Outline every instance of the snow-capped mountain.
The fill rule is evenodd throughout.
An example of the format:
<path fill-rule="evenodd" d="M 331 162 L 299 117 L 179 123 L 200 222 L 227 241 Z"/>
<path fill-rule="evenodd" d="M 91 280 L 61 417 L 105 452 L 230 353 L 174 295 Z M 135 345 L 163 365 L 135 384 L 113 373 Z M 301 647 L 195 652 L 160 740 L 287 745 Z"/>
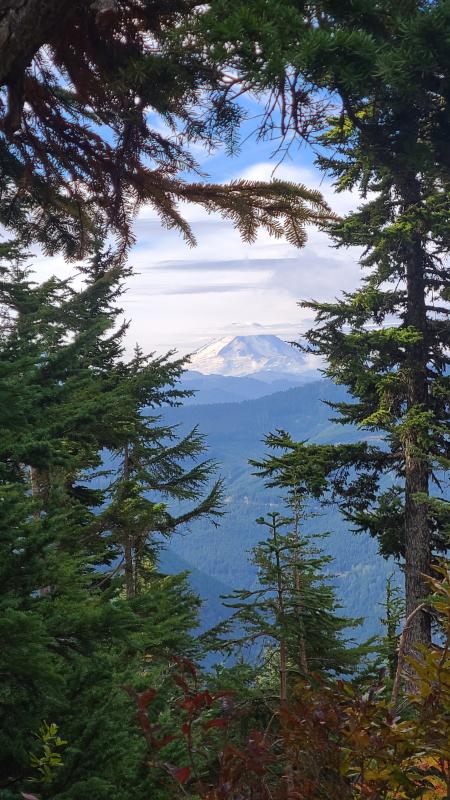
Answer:
<path fill-rule="evenodd" d="M 192 355 L 189 369 L 208 375 L 216 374 L 237 377 L 251 376 L 260 380 L 273 381 L 283 378 L 289 378 L 296 382 L 301 383 L 318 377 L 316 370 L 312 369 L 306 357 L 298 350 L 275 335 L 251 335 L 247 336 L 230 336 L 222 338 L 201 348 Z"/>

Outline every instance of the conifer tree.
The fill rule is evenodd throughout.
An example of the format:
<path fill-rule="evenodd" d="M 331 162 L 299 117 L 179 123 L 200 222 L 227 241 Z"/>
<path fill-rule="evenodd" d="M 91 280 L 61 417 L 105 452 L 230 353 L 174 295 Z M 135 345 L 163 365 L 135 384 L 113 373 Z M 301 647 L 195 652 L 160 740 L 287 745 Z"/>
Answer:
<path fill-rule="evenodd" d="M 448 304 L 450 285 L 446 262 L 450 248 L 448 233 L 449 159 L 446 144 L 450 127 L 450 76 L 448 50 L 450 19 L 446 0 L 361 2 L 325 0 L 318 2 L 253 2 L 240 9 L 224 0 L 219 0 L 210 16 L 211 42 L 215 41 L 219 59 L 223 56 L 223 40 L 230 42 L 229 61 L 244 82 L 270 94 L 262 133 L 279 130 L 286 146 L 291 136 L 303 136 L 315 145 L 320 169 L 334 177 L 337 190 L 356 189 L 364 203 L 329 230 L 336 247 L 362 247 L 363 286 L 331 303 L 304 303 L 316 313 L 317 324 L 308 337 L 311 350 L 322 355 L 328 363 L 326 375 L 349 388 L 351 400 L 338 406 L 341 421 L 357 425 L 371 435 L 371 446 L 355 448 L 352 461 L 358 476 L 346 490 L 344 505 L 359 526 L 379 537 L 383 550 L 404 558 L 407 617 L 428 594 L 422 576 L 431 572 L 433 550 L 447 548 L 448 506 L 430 496 L 433 483 L 438 485 L 449 464 L 449 337 Z M 408 633 L 408 652 L 416 643 L 430 643 L 430 616 L 425 609 L 413 617 Z M 396 485 L 385 491 L 384 474 Z M 215 22 L 220 11 L 227 26 Z M 378 448 L 376 437 L 383 437 L 385 443 Z"/>
<path fill-rule="evenodd" d="M 200 168 L 192 154 L 193 141 L 210 149 L 224 142 L 230 152 L 236 148 L 241 113 L 237 104 L 227 99 L 227 75 L 210 59 L 207 46 L 190 46 L 189 28 L 203 8 L 197 1 L 142 2 L 138 0 L 81 0 L 77 2 L 46 0 L 4 0 L 0 4 L 0 222 L 24 241 L 38 240 L 48 252 L 63 251 L 68 258 L 81 258 L 89 252 L 99 222 L 107 223 L 126 251 L 133 239 L 130 224 L 142 203 L 153 205 L 165 227 L 179 229 L 189 243 L 194 243 L 194 234 L 177 207 L 181 201 L 195 202 L 230 219 L 246 239 L 252 241 L 260 225 L 279 237 L 284 232 L 297 244 L 304 242 L 304 223 L 328 213 L 320 194 L 289 183 L 236 181 L 224 186 L 186 180 L 185 175 L 199 175 Z M 173 36 L 183 22 L 189 27 L 183 37 Z"/>
<path fill-rule="evenodd" d="M 153 564 L 163 537 L 171 536 L 177 528 L 203 516 L 213 518 L 220 515 L 221 493 L 221 481 L 214 481 L 204 496 L 197 502 L 202 493 L 211 481 L 214 464 L 210 461 L 198 461 L 205 449 L 204 437 L 195 429 L 182 437 L 178 436 L 174 426 L 167 426 L 148 406 L 149 397 L 142 398 L 142 394 L 154 380 L 154 362 L 137 348 L 133 358 L 126 367 L 126 379 L 136 403 L 135 414 L 129 418 L 121 448 L 114 449 L 121 461 L 110 489 L 108 507 L 102 518 L 103 525 L 110 528 L 111 540 L 121 551 L 125 574 L 126 591 L 129 598 L 136 596 L 141 578 L 149 564 Z M 168 388 L 166 395 L 162 392 L 158 402 L 171 401 L 171 394 Z M 182 361 L 178 361 L 170 367 L 178 376 Z M 177 510 L 168 507 L 167 501 L 175 505 Z M 161 535 L 155 540 L 155 534 Z"/>
<path fill-rule="evenodd" d="M 339 608 L 331 582 L 325 571 L 331 560 L 306 536 L 299 536 L 294 529 L 295 521 L 274 512 L 266 518 L 259 518 L 256 522 L 267 529 L 267 535 L 252 551 L 252 561 L 257 568 L 259 586 L 253 590 L 237 590 L 227 598 L 226 605 L 234 610 L 232 620 L 240 630 L 238 642 L 242 644 L 260 641 L 266 668 L 273 672 L 273 660 L 276 656 L 280 702 L 286 702 L 295 678 L 309 674 L 353 672 L 361 653 L 343 638 L 343 631 L 358 624 L 357 620 L 338 616 L 337 612 Z"/>
<path fill-rule="evenodd" d="M 323 552 L 318 543 L 326 534 L 306 534 L 303 528 L 308 515 L 308 503 L 317 493 L 317 482 L 325 480 L 321 460 L 310 459 L 307 470 L 301 470 L 296 463 L 289 464 L 283 456 L 289 445 L 290 438 L 283 430 L 265 437 L 270 451 L 264 460 L 251 462 L 268 487 L 282 489 L 288 517 L 275 512 L 256 521 L 267 530 L 267 535 L 252 551 L 252 560 L 258 570 L 258 586 L 253 590 L 237 590 L 227 600 L 227 605 L 235 609 L 232 619 L 241 631 L 237 642 L 263 641 L 266 645 L 265 651 L 269 661 L 275 651 L 279 664 L 279 694 L 282 701 L 288 698 L 288 687 L 294 676 L 307 676 L 311 673 L 334 673 L 352 672 L 357 666 L 358 662 L 368 651 L 365 646 L 355 646 L 353 642 L 345 638 L 345 630 L 358 626 L 361 621 L 338 615 L 339 605 L 328 569 L 332 559 Z"/>
<path fill-rule="evenodd" d="M 3 321 L 0 342 L 2 382 L 0 499 L 1 631 L 6 643 L 0 656 L 2 675 L 1 702 L 5 720 L 1 735 L 0 793 L 29 788 L 25 780 L 33 776 L 30 757 L 41 720 L 56 724 L 68 744 L 52 787 L 52 797 L 116 796 L 125 800 L 153 793 L 150 785 L 138 775 L 144 751 L 132 739 L 133 722 L 122 695 L 121 682 L 160 681 L 174 652 L 198 653 L 189 631 L 196 625 L 199 602 L 189 589 L 185 575 L 169 577 L 161 575 L 149 543 L 139 576 L 139 593 L 126 599 L 123 571 L 116 569 L 118 542 L 108 516 L 109 505 L 131 525 L 131 512 L 110 499 L 111 474 L 103 462 L 105 449 L 119 451 L 128 442 L 147 457 L 133 477 L 152 522 L 144 526 L 147 538 L 157 531 L 166 535 L 197 514 L 214 514 L 217 487 L 201 496 L 211 465 L 204 463 L 197 471 L 183 470 L 179 463 L 195 444 L 198 455 L 203 446 L 195 433 L 178 447 L 175 431 L 157 422 L 155 409 L 167 402 L 178 403 L 183 394 L 174 386 L 182 368 L 181 362 L 139 357 L 139 364 L 122 359 L 122 331 L 114 304 L 121 292 L 122 270 L 112 253 L 99 252 L 86 267 L 86 287 L 75 291 L 69 283 L 55 279 L 35 285 L 15 245 L 4 247 L 0 287 Z M 179 514 L 172 511 L 173 498 L 186 497 L 190 506 Z M 166 494 L 165 504 L 156 497 L 143 497 L 147 490 Z M 129 785 L 121 775 L 121 769 L 128 773 Z M 146 406 L 147 418 L 140 416 Z"/>

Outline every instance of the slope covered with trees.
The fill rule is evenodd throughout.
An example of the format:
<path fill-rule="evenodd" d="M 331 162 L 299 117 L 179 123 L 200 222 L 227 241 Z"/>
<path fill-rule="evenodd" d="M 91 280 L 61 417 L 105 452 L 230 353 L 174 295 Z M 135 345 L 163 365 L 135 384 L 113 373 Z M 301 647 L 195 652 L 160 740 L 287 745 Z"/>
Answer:
<path fill-rule="evenodd" d="M 274 487 L 270 488 L 257 476 L 248 459 L 261 460 L 267 454 L 266 433 L 281 428 L 288 432 L 295 441 L 307 440 L 315 444 L 352 442 L 360 435 L 349 426 L 344 428 L 330 421 L 331 412 L 324 400 L 342 401 L 346 395 L 344 390 L 327 381 L 318 382 L 247 402 L 190 406 L 164 411 L 164 418 L 171 424 L 177 420 L 183 432 L 199 424 L 207 440 L 211 458 L 216 461 L 223 483 L 225 513 L 214 530 L 201 521 L 191 528 L 189 535 L 174 538 L 168 545 L 169 553 L 175 552 L 196 569 L 225 584 L 228 590 L 239 587 L 255 589 L 256 571 L 249 559 L 249 554 L 260 538 L 260 532 L 254 520 L 275 510 L 285 515 L 283 491 Z M 311 497 L 308 505 L 311 516 L 304 521 L 304 531 L 309 534 L 329 532 L 323 547 L 334 560 L 326 570 L 332 574 L 338 597 L 348 615 L 363 618 L 363 623 L 353 634 L 360 640 L 380 632 L 381 605 L 384 600 L 386 578 L 396 570 L 393 560 L 380 557 L 377 544 L 365 532 L 355 536 L 335 504 L 323 505 Z M 202 596 L 209 598 L 210 587 L 205 586 L 204 593 L 199 582 L 197 586 Z M 225 612 L 217 605 L 216 612 Z"/>

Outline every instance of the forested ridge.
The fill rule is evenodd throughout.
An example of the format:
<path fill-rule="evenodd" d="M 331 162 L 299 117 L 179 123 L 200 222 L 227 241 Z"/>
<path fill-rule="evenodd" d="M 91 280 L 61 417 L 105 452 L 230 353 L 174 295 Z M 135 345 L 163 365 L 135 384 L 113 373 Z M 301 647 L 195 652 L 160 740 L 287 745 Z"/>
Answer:
<path fill-rule="evenodd" d="M 247 460 L 250 452 L 253 459 L 263 457 L 266 450 L 263 433 L 281 426 L 299 440 L 306 438 L 315 443 L 353 441 L 361 435 L 350 427 L 336 425 L 331 422 L 329 409 L 323 400 L 336 400 L 345 398 L 344 389 L 326 381 L 317 381 L 309 384 L 254 400 L 230 404 L 184 405 L 180 408 L 164 410 L 164 418 L 173 424 L 176 420 L 186 432 L 198 423 L 206 437 L 210 455 L 218 463 L 223 486 L 226 513 L 221 517 L 217 528 L 211 528 L 207 520 L 199 521 L 187 533 L 172 539 L 160 556 L 169 572 L 176 571 L 172 563 L 174 556 L 181 556 L 185 561 L 184 568 L 194 569 L 194 580 L 202 597 L 208 598 L 200 616 L 217 620 L 226 617 L 226 609 L 210 599 L 214 584 L 208 584 L 205 574 L 225 584 L 226 588 L 216 589 L 215 596 L 229 593 L 237 585 L 254 589 L 257 581 L 257 569 L 248 558 L 248 551 L 259 542 L 260 530 L 254 523 L 255 519 L 275 510 L 283 513 L 285 500 L 282 490 L 267 487 Z M 324 544 L 327 553 L 334 557 L 326 570 L 335 584 L 338 598 L 350 616 L 363 617 L 363 622 L 352 634 L 360 641 L 380 632 L 387 578 L 392 574 L 401 583 L 401 575 L 394 560 L 380 558 L 376 541 L 362 531 L 359 535 L 349 535 L 348 525 L 333 502 L 326 505 L 311 499 L 303 524 L 304 530 L 309 533 L 327 531 L 328 535 Z"/>
<path fill-rule="evenodd" d="M 449 269 L 450 3 L 446 0 L 319 0 L 214 0 L 208 5 L 187 0 L 77 0 L 71 3 L 0 0 L 0 646 L 0 800 L 170 800 L 384 800 L 450 797 L 450 598 L 448 469 L 450 464 Z M 327 401 L 296 417 L 296 389 L 281 394 L 290 430 L 273 417 L 273 397 L 257 399 L 219 419 L 207 405 L 200 427 L 182 375 L 190 363 L 173 350 L 161 356 L 137 346 L 129 356 L 121 302 L 132 275 L 133 224 L 143 206 L 155 211 L 163 228 L 176 229 L 190 247 L 197 243 L 182 206 L 191 202 L 231 222 L 245 242 L 254 242 L 260 229 L 301 249 L 312 227 L 327 235 L 330 246 L 360 253 L 361 281 L 354 291 L 341 292 L 337 276 L 335 301 L 298 297 L 312 322 L 299 347 L 320 358 L 327 381 L 302 388 L 303 393 Z M 231 568 L 222 571 L 226 619 L 204 616 L 186 570 L 172 574 L 163 567 L 178 535 L 211 541 L 230 509 L 237 542 L 243 520 L 226 488 L 249 480 L 241 449 L 257 426 L 264 440 L 244 456 L 256 485 L 278 498 L 256 515 L 249 558 L 256 581 L 240 583 L 242 551 L 231 545 Z M 339 217 L 316 189 L 282 180 L 209 182 L 195 154 L 224 147 L 230 160 L 239 149 L 247 99 L 258 106 L 253 142 L 272 141 L 274 164 L 307 147 L 321 175 L 332 180 L 335 193 L 353 190 L 358 208 Z M 339 538 L 364 533 L 387 566 L 378 636 L 363 637 L 360 608 L 351 616 L 340 604 L 323 512 L 339 515 Z M 37 248 L 48 257 L 63 256 L 73 274 L 44 279 L 33 265 Z M 223 478 L 213 437 L 229 452 Z"/>

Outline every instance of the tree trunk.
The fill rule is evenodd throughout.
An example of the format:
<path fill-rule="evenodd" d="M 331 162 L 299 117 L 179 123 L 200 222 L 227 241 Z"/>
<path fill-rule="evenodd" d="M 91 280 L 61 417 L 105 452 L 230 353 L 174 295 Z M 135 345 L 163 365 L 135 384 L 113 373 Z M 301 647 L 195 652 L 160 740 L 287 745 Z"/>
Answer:
<path fill-rule="evenodd" d="M 415 448 L 414 441 L 407 443 L 405 450 L 405 583 L 406 618 L 412 613 L 428 594 L 428 588 L 422 576 L 431 574 L 431 552 L 427 508 L 424 503 L 418 501 L 413 497 L 417 493 L 428 493 L 428 470 L 421 460 L 413 454 Z M 424 610 L 414 618 L 408 632 L 406 651 L 409 653 L 413 652 L 415 643 L 427 646 L 431 643 L 431 623 L 429 614 Z"/>
<path fill-rule="evenodd" d="M 285 705 L 287 700 L 287 663 L 286 644 L 283 638 L 280 642 L 279 659 L 280 691 L 280 701 L 281 705 Z"/>
<path fill-rule="evenodd" d="M 47 471 L 43 471 L 36 467 L 30 466 L 30 474 L 31 495 L 34 501 L 41 505 L 33 512 L 33 516 L 38 519 L 40 518 L 40 511 L 45 508 L 49 498 L 50 482 L 49 476 Z"/>
<path fill-rule="evenodd" d="M 421 435 L 420 429 L 410 425 L 404 442 L 405 486 L 405 584 L 406 618 L 414 611 L 428 593 L 427 585 L 422 578 L 422 574 L 431 574 L 431 546 L 427 504 L 416 498 L 417 493 L 429 494 L 429 468 L 426 458 L 427 454 L 422 452 L 420 439 Z M 429 405 L 427 371 L 428 351 L 426 338 L 427 334 L 427 320 L 424 273 L 426 253 L 418 230 L 405 252 L 407 303 L 405 323 L 421 333 L 423 338 L 410 346 L 407 356 L 407 411 L 418 407 L 426 411 Z M 406 654 L 412 654 L 416 644 L 428 646 L 431 641 L 431 620 L 425 610 L 414 616 L 407 633 Z M 403 195 L 405 202 L 404 210 L 420 202 L 420 195 L 414 177 L 405 189 Z"/>
<path fill-rule="evenodd" d="M 124 539 L 123 543 L 124 553 L 125 577 L 125 586 L 127 599 L 131 599 L 135 597 L 136 593 L 135 568 L 135 564 L 134 543 L 133 538 L 128 531 L 124 530 L 123 533 Z M 125 483 L 130 479 L 130 451 L 127 444 L 124 449 L 123 470 L 122 478 Z"/>
<path fill-rule="evenodd" d="M 272 532 L 274 547 L 276 570 L 277 593 L 278 609 L 278 622 L 282 629 L 285 620 L 284 607 L 284 590 L 282 576 L 282 570 L 280 558 L 280 553 L 278 548 L 277 523 L 273 517 L 272 528 Z M 281 706 L 287 702 L 287 651 L 286 642 L 282 634 L 280 640 L 279 659 L 279 689 Z"/>
<path fill-rule="evenodd" d="M 7 83 L 15 77 L 19 76 L 30 63 L 33 57 L 42 45 L 52 40 L 64 24 L 68 16 L 76 11 L 80 4 L 71 0 L 0 0 L 0 85 Z"/>
<path fill-rule="evenodd" d="M 48 499 L 49 489 L 49 477 L 47 472 L 44 472 L 35 467 L 30 466 L 29 471 L 32 498 L 36 505 L 33 515 L 34 520 L 38 522 L 41 518 L 41 510 L 45 510 L 45 504 Z M 41 586 L 36 590 L 39 596 L 45 596 L 51 594 L 52 590 L 52 586 L 49 585 L 45 586 Z"/>
<path fill-rule="evenodd" d="M 308 674 L 308 662 L 307 658 L 305 637 L 301 629 L 299 640 L 299 665 L 305 676 Z M 301 588 L 300 575 L 298 567 L 295 567 L 295 588 L 297 596 L 299 598 Z M 299 620 L 300 627 L 303 627 L 302 617 L 303 613 L 303 608 L 300 602 L 297 606 L 297 613 Z"/>
<path fill-rule="evenodd" d="M 303 625 L 303 605 L 299 602 L 296 606 L 296 610 L 299 622 L 300 629 L 299 644 L 299 666 L 305 676 L 308 674 L 308 664 Z M 294 474 L 294 490 L 292 502 L 292 506 L 294 513 L 294 528 L 295 540 L 298 548 L 300 547 L 300 517 L 302 506 L 301 500 L 298 496 L 296 485 L 296 479 Z M 300 598 L 301 584 L 300 571 L 297 563 L 294 567 L 294 582 L 297 598 Z M 295 557 L 297 561 L 300 554 L 299 548 L 296 552 Z"/>
<path fill-rule="evenodd" d="M 135 572 L 133 552 L 133 545 L 131 537 L 127 536 L 125 543 L 124 550 L 125 574 L 125 581 L 126 595 L 127 599 L 131 599 L 135 597 Z"/>

